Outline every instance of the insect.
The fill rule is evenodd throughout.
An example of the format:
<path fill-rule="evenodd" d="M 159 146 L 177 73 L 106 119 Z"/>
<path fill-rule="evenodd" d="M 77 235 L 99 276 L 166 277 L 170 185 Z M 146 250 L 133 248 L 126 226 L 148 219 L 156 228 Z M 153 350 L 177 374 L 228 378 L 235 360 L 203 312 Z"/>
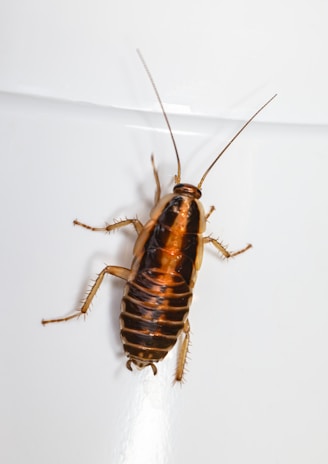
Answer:
<path fill-rule="evenodd" d="M 269 104 L 276 95 L 269 99 L 241 128 L 220 152 L 202 176 L 197 186 L 181 182 L 181 164 L 176 144 L 168 118 L 153 79 L 141 54 L 137 51 L 154 90 L 168 128 L 173 143 L 177 164 L 177 171 L 173 193 L 161 197 L 161 186 L 153 155 L 151 160 L 156 186 L 155 203 L 147 223 L 143 225 L 137 218 L 127 219 L 102 227 L 92 227 L 75 219 L 74 224 L 90 230 L 108 232 L 128 226 L 133 226 L 137 234 L 137 238 L 134 248 L 131 269 L 118 266 L 106 266 L 97 277 L 79 310 L 65 317 L 42 320 L 42 324 L 56 323 L 70 320 L 86 314 L 94 297 L 104 278 L 108 274 L 126 280 L 121 306 L 120 320 L 121 328 L 121 337 L 125 353 L 128 359 L 126 365 L 130 371 L 134 365 L 140 369 L 150 366 L 155 376 L 157 372 L 156 363 L 164 359 L 181 336 L 183 341 L 180 345 L 175 376 L 176 381 L 182 381 L 190 338 L 190 327 L 188 318 L 197 272 L 201 267 L 204 245 L 211 244 L 226 258 L 236 256 L 251 248 L 250 244 L 235 252 L 230 252 L 217 240 L 208 235 L 204 235 L 207 220 L 215 208 L 212 206 L 206 215 L 200 200 L 202 194 L 201 189 L 205 179 L 210 171 L 230 145 L 257 115 Z"/>

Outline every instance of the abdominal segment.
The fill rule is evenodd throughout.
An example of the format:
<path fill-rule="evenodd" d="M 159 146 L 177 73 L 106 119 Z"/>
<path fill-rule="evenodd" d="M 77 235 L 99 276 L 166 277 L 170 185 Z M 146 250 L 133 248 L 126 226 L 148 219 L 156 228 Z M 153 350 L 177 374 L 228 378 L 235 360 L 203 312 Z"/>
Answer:
<path fill-rule="evenodd" d="M 150 362 L 157 362 L 164 358 L 176 342 L 179 335 L 183 329 L 188 313 L 192 297 L 191 289 L 179 273 L 170 274 L 164 273 L 157 269 L 149 269 L 138 273 L 133 281 L 126 284 L 125 291 L 122 302 L 121 321 L 121 335 L 125 351 L 130 359 L 142 360 Z"/>

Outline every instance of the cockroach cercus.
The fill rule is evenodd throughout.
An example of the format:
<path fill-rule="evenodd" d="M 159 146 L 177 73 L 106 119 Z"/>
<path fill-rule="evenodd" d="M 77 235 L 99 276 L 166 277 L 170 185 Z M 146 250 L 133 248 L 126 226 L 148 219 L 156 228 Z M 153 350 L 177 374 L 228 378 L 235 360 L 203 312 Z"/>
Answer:
<path fill-rule="evenodd" d="M 126 365 L 130 371 L 133 365 L 140 369 L 150 366 L 155 376 L 157 372 L 156 362 L 163 360 L 181 335 L 182 339 L 179 349 L 175 380 L 182 381 L 190 337 L 190 329 L 188 315 L 197 273 L 201 266 L 204 244 L 211 244 L 226 258 L 236 256 L 251 248 L 250 244 L 235 252 L 230 252 L 217 240 L 208 235 L 204 235 L 207 220 L 214 209 L 212 206 L 206 215 L 200 201 L 202 186 L 207 175 L 230 145 L 257 115 L 269 104 L 276 95 L 269 99 L 238 131 L 220 152 L 202 176 L 197 186 L 181 182 L 181 164 L 172 130 L 160 96 L 143 58 L 138 50 L 139 55 L 156 95 L 173 143 L 177 164 L 177 171 L 173 193 L 161 197 L 161 190 L 158 172 L 152 155 L 151 160 L 156 184 L 155 203 L 147 223 L 143 224 L 136 218 L 123 220 L 103 227 L 91 227 L 75 219 L 74 224 L 93 231 L 109 232 L 132 224 L 137 234 L 137 239 L 134 246 L 131 269 L 118 266 L 107 266 L 100 272 L 86 297 L 81 309 L 67 316 L 54 319 L 41 320 L 43 324 L 67 321 L 87 313 L 91 303 L 106 274 L 112 275 L 126 281 L 122 300 L 120 317 L 121 335 L 125 353 L 128 359 Z"/>

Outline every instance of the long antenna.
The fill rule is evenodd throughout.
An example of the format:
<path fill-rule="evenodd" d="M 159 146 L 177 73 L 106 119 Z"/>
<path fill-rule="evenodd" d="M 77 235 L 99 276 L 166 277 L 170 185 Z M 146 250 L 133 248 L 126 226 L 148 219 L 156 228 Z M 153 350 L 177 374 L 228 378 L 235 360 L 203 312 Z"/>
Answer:
<path fill-rule="evenodd" d="M 175 182 L 176 184 L 180 183 L 181 179 L 181 164 L 176 144 L 171 127 L 166 113 L 162 102 L 158 91 L 152 76 L 144 59 L 139 49 L 136 49 L 137 53 L 141 61 L 146 72 L 151 83 L 156 96 L 161 108 L 165 121 L 169 131 L 174 148 L 176 156 L 177 162 L 177 173 L 175 177 Z"/>
<path fill-rule="evenodd" d="M 217 156 L 215 159 L 208 168 L 203 175 L 197 187 L 200 190 L 205 179 L 210 171 L 219 159 L 228 148 L 241 133 L 250 123 L 277 95 L 278 94 L 275 94 L 259 109 L 255 112 L 251 118 L 244 124 L 228 143 L 224 148 Z"/>

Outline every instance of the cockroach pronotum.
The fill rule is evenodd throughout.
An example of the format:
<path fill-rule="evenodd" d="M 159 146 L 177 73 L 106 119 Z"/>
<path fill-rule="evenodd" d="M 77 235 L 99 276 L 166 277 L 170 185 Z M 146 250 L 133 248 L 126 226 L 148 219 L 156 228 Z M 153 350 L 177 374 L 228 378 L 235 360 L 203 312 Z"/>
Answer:
<path fill-rule="evenodd" d="M 197 186 L 181 182 L 181 164 L 176 144 L 168 118 L 153 79 L 141 54 L 137 51 L 156 95 L 172 140 L 177 162 L 177 171 L 173 192 L 162 197 L 159 176 L 152 155 L 151 160 L 156 184 L 155 203 L 148 221 L 144 226 L 137 218 L 123 220 L 104 227 L 91 227 L 75 219 L 74 224 L 93 231 L 109 232 L 129 225 L 133 226 L 137 234 L 137 238 L 134 248 L 131 269 L 117 266 L 106 266 L 97 277 L 80 309 L 65 317 L 42 320 L 43 324 L 67 321 L 87 313 L 91 303 L 106 274 L 121 278 L 126 281 L 121 306 L 120 320 L 121 326 L 121 337 L 127 359 L 126 367 L 131 371 L 133 365 L 140 369 L 150 366 L 155 376 L 157 372 L 156 362 L 163 360 L 176 343 L 180 336 L 184 337 L 179 349 L 175 380 L 182 381 L 190 337 L 190 328 L 188 317 L 197 272 L 201 266 L 204 244 L 210 243 L 226 258 L 236 256 L 251 248 L 250 244 L 235 252 L 230 252 L 217 240 L 208 235 L 204 235 L 207 220 L 214 209 L 212 206 L 206 215 L 200 201 L 202 185 L 209 172 L 232 143 L 249 124 L 276 96 L 271 97 L 239 130 L 220 152 L 202 176 Z"/>

